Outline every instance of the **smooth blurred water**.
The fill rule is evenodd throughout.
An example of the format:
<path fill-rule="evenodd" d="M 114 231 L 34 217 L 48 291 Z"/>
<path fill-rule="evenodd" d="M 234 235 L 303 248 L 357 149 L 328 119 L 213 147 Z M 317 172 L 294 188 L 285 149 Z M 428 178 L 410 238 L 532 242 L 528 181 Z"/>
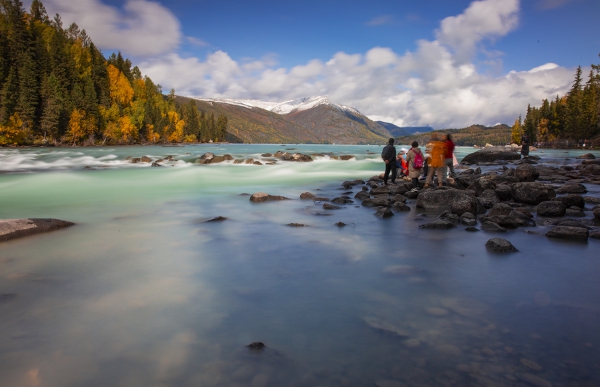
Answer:
<path fill-rule="evenodd" d="M 462 226 L 449 231 L 419 230 L 416 210 L 384 220 L 373 217 L 374 211 L 356 204 L 334 211 L 323 210 L 322 204 L 298 199 L 305 190 L 331 199 L 349 191 L 340 188 L 343 180 L 365 179 L 382 171 L 381 146 L 290 145 L 282 147 L 275 145 L 213 145 L 178 148 L 148 147 L 34 149 L 0 149 L 0 218 L 51 217 L 76 222 L 72 228 L 0 244 L 0 294 L 15 294 L 15 298 L 0 300 L 0 386 L 373 386 L 463 386 L 526 386 L 523 374 L 532 374 L 560 386 L 594 386 L 600 384 L 598 360 L 600 311 L 600 270 L 598 242 L 569 243 L 546 240 L 546 226 L 533 227 L 534 236 L 517 229 L 502 235 L 465 232 Z M 324 156 L 311 163 L 280 162 L 276 165 L 197 165 L 193 160 L 207 151 L 246 159 L 288 148 L 304 153 L 352 154 L 356 160 L 336 161 Z M 521 252 L 503 257 L 486 252 L 485 242 L 496 235 L 510 240 Z M 158 158 L 173 154 L 175 161 L 162 168 L 124 162 L 126 156 Z M 242 194 L 262 191 L 294 200 L 253 204 Z M 571 163 L 581 151 L 545 151 L 540 155 L 556 163 Z M 388 334 L 369 326 L 365 318 L 394 326 L 406 332 L 406 338 Z M 252 353 L 244 346 L 258 340 L 269 347 L 263 353 Z M 541 365 L 539 372 L 525 366 L 521 358 Z M 229 218 L 222 222 L 204 222 L 218 215 Z M 458 148 L 459 159 L 473 149 Z M 599 195 L 599 187 L 587 186 L 592 195 Z M 288 223 L 304 223 L 307 227 L 289 227 Z M 339 220 L 349 225 L 340 229 L 334 225 Z"/>

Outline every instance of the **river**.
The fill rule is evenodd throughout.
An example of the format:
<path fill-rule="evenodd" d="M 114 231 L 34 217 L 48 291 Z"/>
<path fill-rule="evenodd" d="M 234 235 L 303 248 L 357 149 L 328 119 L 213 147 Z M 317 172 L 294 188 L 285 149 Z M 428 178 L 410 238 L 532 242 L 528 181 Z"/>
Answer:
<path fill-rule="evenodd" d="M 600 385 L 600 269 L 599 240 L 579 244 L 546 239 L 546 226 L 510 231 L 503 235 L 521 251 L 503 257 L 486 252 L 485 242 L 498 234 L 465 232 L 463 226 L 444 231 L 419 229 L 416 209 L 382 220 L 358 203 L 333 211 L 323 210 L 322 204 L 298 199 L 305 190 L 331 199 L 348 191 L 341 188 L 343 180 L 366 179 L 383 171 L 379 146 L 294 145 L 217 145 L 176 147 L 0 148 L 0 218 L 59 218 L 77 223 L 72 228 L 0 243 L 0 294 L 15 296 L 0 298 L 0 386 L 256 386 L 517 386 L 595 386 Z M 193 161 L 206 152 L 259 160 L 262 153 L 290 149 L 307 154 L 355 155 L 355 159 L 342 161 L 323 156 L 310 163 L 279 162 L 275 165 L 199 165 Z M 573 164 L 582 151 L 545 150 L 534 153 L 556 164 Z M 130 163 L 124 158 L 148 155 L 154 159 L 172 155 L 174 160 L 159 168 Z M 247 195 L 261 191 L 295 200 L 251 204 Z M 260 341 L 268 348 L 253 353 L 245 345 Z M 589 195 L 600 196 L 600 187 L 588 185 Z M 458 159 L 474 149 L 457 148 Z M 220 222 L 205 222 L 220 215 L 228 219 Z M 303 223 L 308 227 L 289 227 L 288 223 Z"/>

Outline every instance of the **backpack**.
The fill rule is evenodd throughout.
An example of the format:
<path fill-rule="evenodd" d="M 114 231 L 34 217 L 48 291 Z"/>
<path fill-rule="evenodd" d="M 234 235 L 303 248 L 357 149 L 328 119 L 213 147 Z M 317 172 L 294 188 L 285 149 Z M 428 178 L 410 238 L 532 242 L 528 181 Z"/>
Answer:
<path fill-rule="evenodd" d="M 415 156 L 413 160 L 413 168 L 417 169 L 421 169 L 423 166 L 423 157 L 421 152 L 416 153 L 418 152 L 413 151 L 415 154 Z"/>

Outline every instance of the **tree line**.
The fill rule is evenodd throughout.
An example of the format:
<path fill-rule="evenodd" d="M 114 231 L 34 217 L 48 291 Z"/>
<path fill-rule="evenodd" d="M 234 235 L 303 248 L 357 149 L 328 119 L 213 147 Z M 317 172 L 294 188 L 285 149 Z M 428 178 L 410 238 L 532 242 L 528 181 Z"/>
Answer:
<path fill-rule="evenodd" d="M 28 13 L 20 0 L 0 0 L 0 145 L 80 145 L 154 143 L 168 142 L 225 141 L 228 117 L 201 112 L 193 102 L 181 105 L 176 102 L 174 90 L 164 96 L 160 85 L 155 84 L 119 52 L 106 59 L 87 34 L 74 23 L 65 29 L 59 14 L 50 19 L 41 1 L 34 0 Z"/>
<path fill-rule="evenodd" d="M 577 68 L 572 86 L 568 93 L 561 97 L 557 95 L 555 99 L 550 101 L 544 98 L 541 107 L 528 107 L 524 121 L 519 117 L 512 126 L 511 137 L 513 142 L 520 143 L 522 135 L 527 134 L 531 143 L 537 143 L 542 146 L 555 146 L 592 145 L 596 146 L 600 144 L 600 65 L 592 65 L 586 82 L 584 82 L 581 66 Z"/>

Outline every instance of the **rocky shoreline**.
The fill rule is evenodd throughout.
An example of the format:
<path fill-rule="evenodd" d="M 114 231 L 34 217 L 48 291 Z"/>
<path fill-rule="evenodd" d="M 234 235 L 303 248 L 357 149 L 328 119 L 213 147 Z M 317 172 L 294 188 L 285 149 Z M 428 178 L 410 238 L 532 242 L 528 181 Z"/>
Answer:
<path fill-rule="evenodd" d="M 483 231 L 493 233 L 500 233 L 519 228 L 525 228 L 528 233 L 537 234 L 529 229 L 539 224 L 553 227 L 545 235 L 551 239 L 586 242 L 589 238 L 600 239 L 600 197 L 589 196 L 586 184 L 600 185 L 600 161 L 590 154 L 577 159 L 566 160 L 560 167 L 546 162 L 535 156 L 522 160 L 517 152 L 493 148 L 479 151 L 465 157 L 456 179 L 449 179 L 447 186 L 424 189 L 422 180 L 418 191 L 412 191 L 411 182 L 383 185 L 382 175 L 374 176 L 366 181 L 360 179 L 342 182 L 342 189 L 347 190 L 344 194 L 332 199 L 305 192 L 300 195 L 300 199 L 317 201 L 325 211 L 340 210 L 346 205 L 359 203 L 374 210 L 374 215 L 382 219 L 392 217 L 396 213 L 417 210 L 438 215 L 437 220 L 419 225 L 419 229 L 434 229 L 443 230 L 463 226 L 470 232 Z M 513 252 L 517 249 L 499 237 L 487 244 L 488 250 L 496 252 Z M 250 197 L 250 201 L 257 202 L 289 199 L 264 193 L 256 193 Z M 481 167 L 489 169 L 483 172 Z"/>
<path fill-rule="evenodd" d="M 36 234 L 49 232 L 72 226 L 74 225 L 74 223 L 58 219 L 42 218 L 31 218 L 29 219 L 0 219 L 0 242 L 11 240 Z"/>

